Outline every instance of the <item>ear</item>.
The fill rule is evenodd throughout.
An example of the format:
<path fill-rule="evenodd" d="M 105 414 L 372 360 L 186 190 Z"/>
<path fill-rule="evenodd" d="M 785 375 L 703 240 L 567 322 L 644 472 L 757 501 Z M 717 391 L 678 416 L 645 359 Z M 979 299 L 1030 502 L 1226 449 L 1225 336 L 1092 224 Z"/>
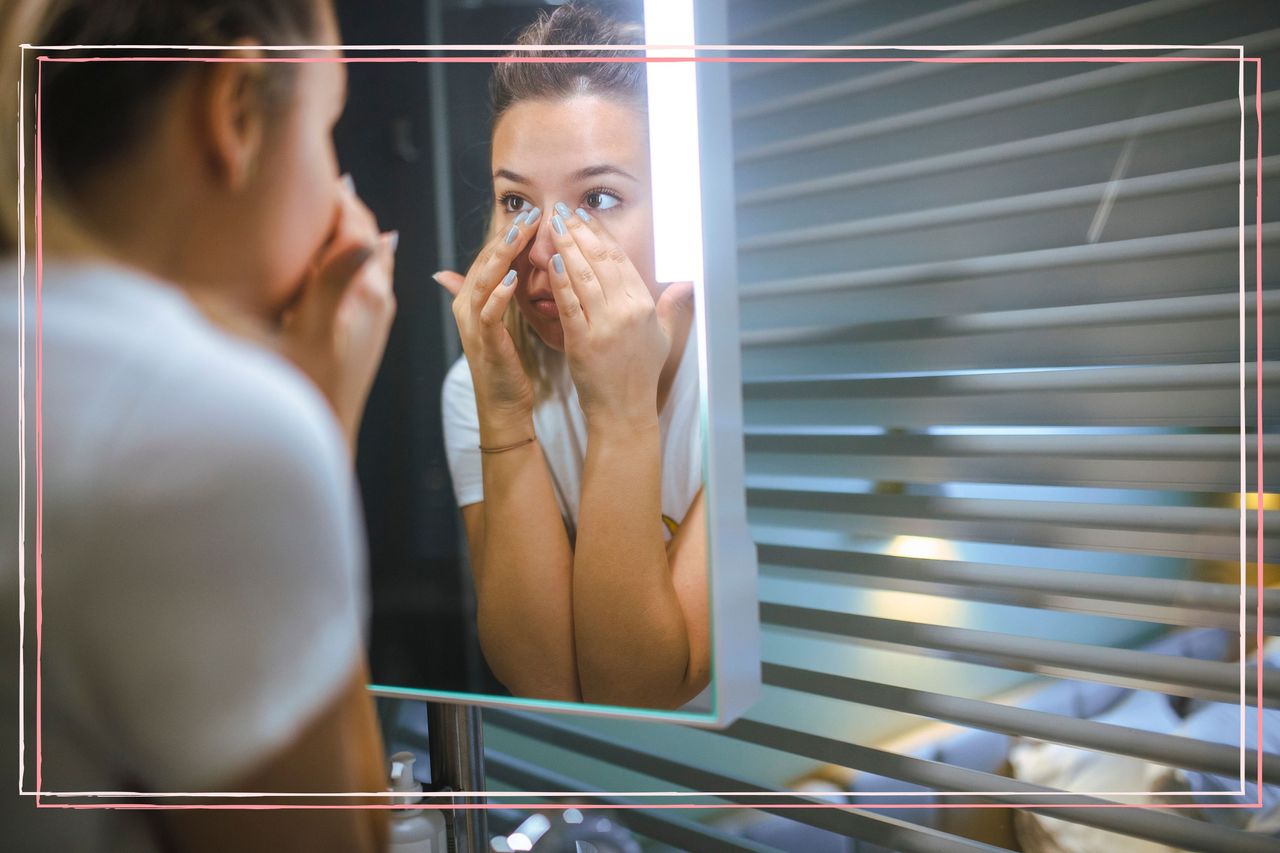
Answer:
<path fill-rule="evenodd" d="M 263 78 L 267 70 L 264 64 L 241 62 L 211 62 L 205 64 L 194 88 L 197 127 L 206 147 L 211 179 L 226 190 L 241 191 L 252 182 L 262 153 L 267 117 L 262 96 Z M 232 53 L 233 58 L 248 58 L 259 54 L 253 51 L 239 50 Z"/>

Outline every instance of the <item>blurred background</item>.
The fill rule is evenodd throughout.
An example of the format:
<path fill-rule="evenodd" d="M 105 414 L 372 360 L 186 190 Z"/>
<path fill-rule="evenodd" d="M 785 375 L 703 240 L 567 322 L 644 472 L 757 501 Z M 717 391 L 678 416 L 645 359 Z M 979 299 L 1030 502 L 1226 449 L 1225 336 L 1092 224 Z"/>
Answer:
<path fill-rule="evenodd" d="M 820 802 L 910 802 L 924 809 L 726 810 L 731 798 L 705 798 L 706 811 L 629 811 L 572 822 L 518 811 L 492 813 L 493 849 L 571 850 L 570 837 L 606 850 L 1275 850 L 1276 812 L 1259 809 L 1150 812 L 1066 809 L 1047 819 L 1019 810 L 938 809 L 951 791 L 1012 791 L 1002 802 L 1025 802 L 1032 784 L 1063 791 L 1138 792 L 1143 803 L 1280 801 L 1280 673 L 1264 681 L 1263 776 L 1270 787 L 1239 789 L 1241 746 L 1258 746 L 1258 711 L 1241 712 L 1240 580 L 1274 582 L 1275 564 L 1258 566 L 1256 507 L 1280 507 L 1277 494 L 1258 495 L 1258 452 L 1277 459 L 1275 394 L 1256 402 L 1253 387 L 1278 380 L 1276 334 L 1263 337 L 1262 372 L 1238 364 L 1256 357 L 1258 318 L 1280 311 L 1271 258 L 1280 230 L 1275 193 L 1255 209 L 1256 165 L 1267 182 L 1278 173 L 1274 132 L 1257 139 L 1254 66 L 1230 63 L 748 64 L 704 67 L 727 86 L 723 113 L 733 157 L 737 267 L 718 281 L 740 292 L 749 514 L 760 557 L 765 686 L 761 703 L 727 732 L 509 712 L 484 712 L 487 768 L 493 790 L 668 791 L 806 790 Z M 353 66 L 339 154 L 384 226 L 402 231 L 396 282 L 401 311 L 361 434 L 359 464 L 374 561 L 374 681 L 497 689 L 457 608 L 470 595 L 440 434 L 439 383 L 458 350 L 446 301 L 429 275 L 439 268 L 465 269 L 480 241 L 488 192 L 487 65 Z M 738 44 L 1241 44 L 1261 60 L 1264 124 L 1277 103 L 1280 17 L 1272 0 L 734 0 L 698 4 L 701 14 L 724 13 L 722 41 Z M 392 1 L 337 4 L 348 43 L 502 43 L 547 3 Z M 425 711 L 420 702 L 381 703 L 392 747 L 425 748 Z M 1245 598 L 1246 695 L 1254 696 L 1255 588 Z M 1264 634 L 1277 633 L 1280 599 L 1267 590 Z M 1256 297 L 1255 234 L 1269 247 Z M 1243 315 L 1239 290 L 1242 198 L 1245 221 Z M 1242 85 L 1247 171 L 1240 187 Z M 1172 56 L 1232 56 L 1228 51 L 1167 50 Z M 604 800 L 655 806 L 662 800 L 622 795 Z M 638 3 L 601 5 L 636 18 Z"/>

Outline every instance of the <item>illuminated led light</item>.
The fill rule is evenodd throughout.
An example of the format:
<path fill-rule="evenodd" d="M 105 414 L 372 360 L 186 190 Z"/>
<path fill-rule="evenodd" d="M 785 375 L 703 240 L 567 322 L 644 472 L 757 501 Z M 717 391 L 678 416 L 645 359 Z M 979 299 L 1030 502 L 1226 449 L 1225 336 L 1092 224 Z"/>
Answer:
<path fill-rule="evenodd" d="M 649 122 L 649 137 L 653 195 L 655 272 L 659 282 L 701 281 L 703 268 L 701 196 L 696 65 L 692 62 L 646 62 Z M 644 0 L 645 40 L 649 45 L 694 45 L 694 21 L 693 0 Z M 682 49 L 649 49 L 649 57 L 693 57 L 694 52 L 691 47 Z"/>
<path fill-rule="evenodd" d="M 509 837 L 509 841 L 516 850 L 523 849 L 528 850 L 541 839 L 552 826 L 550 820 L 544 815 L 540 813 L 535 813 L 526 818 L 517 828 L 516 833 Z M 529 843 L 530 847 L 520 848 L 515 846 L 514 840 L 517 836 Z"/>
<path fill-rule="evenodd" d="M 534 843 L 526 836 L 518 832 L 507 837 L 507 842 L 512 851 L 531 851 Z"/>

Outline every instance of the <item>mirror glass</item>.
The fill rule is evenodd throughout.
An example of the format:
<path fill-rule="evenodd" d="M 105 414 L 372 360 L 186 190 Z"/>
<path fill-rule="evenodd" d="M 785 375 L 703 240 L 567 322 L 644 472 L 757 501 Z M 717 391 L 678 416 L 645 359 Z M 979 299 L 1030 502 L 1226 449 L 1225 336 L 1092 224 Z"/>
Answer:
<path fill-rule="evenodd" d="M 336 132 L 339 158 L 383 226 L 401 231 L 396 274 L 399 315 L 362 429 L 357 461 L 371 541 L 371 689 L 383 695 L 723 724 L 749 702 L 759 678 L 754 556 L 745 533 L 740 460 L 718 474 L 712 457 L 734 451 L 708 435 L 710 382 L 738 391 L 736 326 L 708 331 L 717 298 L 732 298 L 731 281 L 722 281 L 709 301 L 702 224 L 707 204 L 731 205 L 727 181 L 707 195 L 700 165 L 697 63 L 645 63 L 641 49 L 605 57 L 538 49 L 563 44 L 645 44 L 645 10 L 639 2 L 552 3 L 431 3 L 431 44 L 530 46 L 515 62 L 498 50 L 447 53 L 448 63 L 349 63 L 349 107 Z M 665 3 L 646 23 L 667 28 L 662 45 L 694 43 L 692 3 Z M 721 428 L 741 422 L 735 408 L 711 419 Z M 735 597 L 750 603 L 717 620 Z"/>

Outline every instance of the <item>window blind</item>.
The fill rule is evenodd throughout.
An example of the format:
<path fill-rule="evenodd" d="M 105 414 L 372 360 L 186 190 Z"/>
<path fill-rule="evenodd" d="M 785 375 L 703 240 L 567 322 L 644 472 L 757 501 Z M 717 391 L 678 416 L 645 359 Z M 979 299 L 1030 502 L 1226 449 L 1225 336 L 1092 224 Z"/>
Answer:
<path fill-rule="evenodd" d="M 850 785 L 874 774 L 940 803 L 948 792 L 991 792 L 952 802 L 1033 803 L 1036 814 L 1193 851 L 1272 850 L 1276 840 L 1177 812 L 1064 806 L 1115 802 L 1105 795 L 1067 794 L 921 749 L 920 725 L 944 738 L 977 731 L 1047 741 L 1230 778 L 1255 774 L 1256 751 L 1092 718 L 1103 707 L 1042 707 L 1018 699 L 1076 686 L 1115 699 L 1129 689 L 1158 692 L 1180 708 L 1202 700 L 1239 703 L 1240 546 L 1247 547 L 1247 634 L 1261 593 L 1266 634 L 1276 633 L 1280 590 L 1256 590 L 1255 503 L 1239 493 L 1257 491 L 1256 454 L 1277 455 L 1275 395 L 1263 399 L 1260 437 L 1252 387 L 1280 381 L 1275 344 L 1265 339 L 1261 366 L 1254 365 L 1256 309 L 1280 311 L 1280 294 L 1268 272 L 1254 303 L 1253 240 L 1280 241 L 1280 214 L 1268 198 L 1254 218 L 1254 155 L 1266 182 L 1280 169 L 1280 148 L 1246 133 L 1245 302 L 1239 294 L 1241 107 L 1236 63 L 743 65 L 726 69 L 732 112 L 749 522 L 760 554 L 765 689 L 758 707 L 725 732 L 486 710 L 486 744 L 492 787 L 520 790 L 772 792 L 824 775 Z M 1280 99 L 1271 71 L 1280 55 L 1280 32 L 1270 3 L 1239 0 L 970 0 L 814 0 L 786 4 L 744 0 L 726 4 L 732 44 L 1241 44 L 1262 59 L 1264 116 Z M 619 817 L 664 850 L 999 850 L 926 809 L 776 809 L 781 802 L 831 802 L 817 797 L 707 799 L 708 813 L 662 810 L 659 799 L 614 792 L 607 801 L 646 805 Z M 1217 654 L 1197 657 L 1179 637 L 1215 637 Z M 1280 785 L 1280 755 L 1262 754 L 1263 780 Z M 1280 705 L 1280 677 L 1264 679 L 1263 706 Z M 761 806 L 746 817 L 713 808 L 733 802 Z M 1242 105 L 1249 122 L 1255 108 L 1250 67 Z M 1250 664 L 1242 683 L 1251 702 L 1257 684 Z"/>

